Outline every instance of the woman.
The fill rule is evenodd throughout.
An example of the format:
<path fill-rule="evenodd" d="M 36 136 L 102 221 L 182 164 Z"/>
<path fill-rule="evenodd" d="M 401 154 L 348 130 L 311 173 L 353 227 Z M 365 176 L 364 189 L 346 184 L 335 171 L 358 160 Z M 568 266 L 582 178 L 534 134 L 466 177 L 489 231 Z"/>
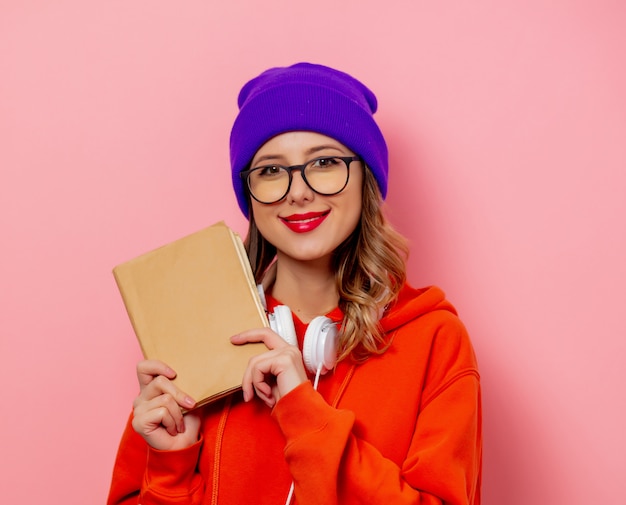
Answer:
<path fill-rule="evenodd" d="M 271 329 L 253 329 L 231 337 L 234 345 L 263 341 L 269 350 L 251 361 L 243 378 L 243 393 L 181 415 L 181 410 L 193 407 L 194 401 L 171 383 L 176 373 L 163 363 L 145 360 L 137 366 L 140 390 L 118 452 L 109 499 L 109 504 L 286 504 L 480 504 L 481 440 L 480 384 L 474 353 L 464 327 L 438 287 L 415 289 L 405 282 L 405 242 L 385 221 L 380 207 L 387 190 L 387 147 L 373 116 L 378 104 L 373 92 L 351 76 L 327 67 L 303 63 L 269 70 L 247 83 L 239 93 L 239 113 L 230 135 L 233 183 L 240 207 L 250 221 L 246 246 L 257 281 L 264 285 L 268 312 L 285 303 L 291 310 L 298 339 L 293 346 Z M 327 316 L 339 328 L 332 360 L 310 363 L 310 341 L 320 336 L 306 331 L 319 316 Z"/>

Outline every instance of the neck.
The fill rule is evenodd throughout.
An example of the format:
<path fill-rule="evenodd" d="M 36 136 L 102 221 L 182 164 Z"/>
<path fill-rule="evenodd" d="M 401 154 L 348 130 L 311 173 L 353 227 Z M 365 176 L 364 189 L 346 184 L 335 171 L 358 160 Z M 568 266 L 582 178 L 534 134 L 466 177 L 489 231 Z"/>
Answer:
<path fill-rule="evenodd" d="M 317 316 L 324 315 L 338 306 L 339 297 L 336 287 L 334 275 L 328 263 L 322 264 L 315 262 L 295 262 L 285 258 L 279 258 L 277 264 L 276 279 L 272 289 L 272 295 L 290 308 L 298 317 L 302 321 L 307 323 Z"/>

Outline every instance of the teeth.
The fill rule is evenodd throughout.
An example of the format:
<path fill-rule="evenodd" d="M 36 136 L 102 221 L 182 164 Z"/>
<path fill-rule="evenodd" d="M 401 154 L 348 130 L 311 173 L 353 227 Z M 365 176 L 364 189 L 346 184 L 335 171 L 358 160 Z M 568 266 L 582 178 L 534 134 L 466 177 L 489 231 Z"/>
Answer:
<path fill-rule="evenodd" d="M 314 217 L 303 219 L 284 219 L 287 221 L 291 223 L 306 223 L 311 222 L 320 218 L 322 216 L 312 216 Z"/>

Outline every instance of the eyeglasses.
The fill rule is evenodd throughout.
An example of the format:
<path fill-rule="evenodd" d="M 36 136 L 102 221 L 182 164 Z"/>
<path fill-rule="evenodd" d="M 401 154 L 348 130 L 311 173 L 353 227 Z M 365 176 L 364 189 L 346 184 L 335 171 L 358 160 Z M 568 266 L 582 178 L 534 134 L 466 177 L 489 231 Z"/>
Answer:
<path fill-rule="evenodd" d="M 340 193 L 348 184 L 350 163 L 354 161 L 361 161 L 361 157 L 355 156 L 350 157 L 321 157 L 313 159 L 302 165 L 285 166 L 273 164 L 256 167 L 240 172 L 240 176 L 246 183 L 252 197 L 259 202 L 265 204 L 275 203 L 283 199 L 289 191 L 292 183 L 294 171 L 299 171 L 304 181 L 311 190 L 320 195 L 331 196 Z"/>

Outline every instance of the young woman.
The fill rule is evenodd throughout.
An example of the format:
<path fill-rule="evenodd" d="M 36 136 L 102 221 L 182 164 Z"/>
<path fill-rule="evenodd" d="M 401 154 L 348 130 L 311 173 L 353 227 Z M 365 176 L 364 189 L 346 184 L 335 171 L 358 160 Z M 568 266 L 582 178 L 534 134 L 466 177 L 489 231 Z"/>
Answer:
<path fill-rule="evenodd" d="M 137 368 L 140 390 L 118 451 L 108 503 L 113 504 L 381 504 L 480 504 L 481 416 L 479 375 L 471 343 L 451 304 L 437 287 L 414 289 L 405 280 L 405 243 L 383 217 L 381 206 L 387 190 L 387 147 L 373 116 L 378 104 L 373 93 L 353 77 L 325 66 L 302 63 L 268 70 L 246 84 L 239 95 L 239 113 L 231 132 L 231 157 L 233 182 L 239 205 L 250 221 L 246 245 L 256 280 L 264 285 L 268 313 L 286 304 L 291 311 L 298 341 L 290 344 L 271 329 L 252 329 L 232 337 L 233 346 L 262 341 L 268 350 L 250 362 L 243 378 L 243 393 L 184 414 L 180 413 L 195 403 L 171 382 L 176 372 L 158 361 L 142 361 Z"/>

